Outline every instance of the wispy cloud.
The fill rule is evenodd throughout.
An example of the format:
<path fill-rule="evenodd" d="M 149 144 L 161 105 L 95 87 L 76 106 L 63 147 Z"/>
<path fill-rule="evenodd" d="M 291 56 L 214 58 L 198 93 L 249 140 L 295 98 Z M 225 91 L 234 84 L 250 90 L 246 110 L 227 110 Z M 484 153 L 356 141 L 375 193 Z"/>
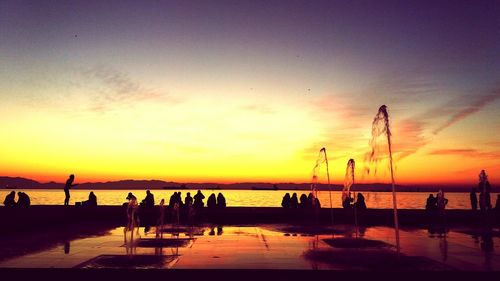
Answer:
<path fill-rule="evenodd" d="M 119 105 L 133 105 L 137 103 L 148 101 L 152 101 L 170 104 L 176 104 L 182 102 L 182 99 L 170 95 L 160 90 L 145 86 L 139 82 L 133 79 L 126 73 L 109 66 L 101 65 L 86 69 L 79 69 L 80 78 L 71 84 L 84 88 L 88 91 L 89 103 L 87 109 L 91 111 L 99 112 L 103 112 Z"/>
<path fill-rule="evenodd" d="M 463 156 L 468 157 L 489 158 L 496 158 L 500 157 L 500 151 L 494 151 L 490 152 L 475 150 L 477 149 L 471 149 L 465 148 L 467 149 L 442 149 L 434 150 L 428 153 L 430 155 L 451 156 Z"/>
<path fill-rule="evenodd" d="M 447 121 L 433 131 L 434 134 L 438 134 L 443 130 L 464 119 L 470 115 L 480 111 L 482 109 L 487 105 L 496 100 L 500 98 L 500 90 L 496 90 L 491 93 L 486 95 L 477 96 L 470 96 L 470 100 L 469 104 L 455 112 Z"/>

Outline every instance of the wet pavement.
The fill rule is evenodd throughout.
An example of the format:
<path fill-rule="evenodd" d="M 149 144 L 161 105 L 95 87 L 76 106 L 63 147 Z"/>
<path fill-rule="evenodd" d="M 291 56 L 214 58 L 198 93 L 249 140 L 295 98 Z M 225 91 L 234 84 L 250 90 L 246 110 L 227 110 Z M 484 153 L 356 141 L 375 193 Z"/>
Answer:
<path fill-rule="evenodd" d="M 5 268 L 131 268 L 198 269 L 271 269 L 366 270 L 379 269 L 385 266 L 389 269 L 398 261 L 407 264 L 402 269 L 429 270 L 477 270 L 481 271 L 500 270 L 500 236 L 497 229 L 483 233 L 470 230 L 454 230 L 443 233 L 434 233 L 424 229 L 408 229 L 400 230 L 401 258 L 397 260 L 394 229 L 387 227 L 371 227 L 357 230 L 347 226 L 337 226 L 333 229 L 284 225 L 261 225 L 259 226 L 205 226 L 201 227 L 167 226 L 163 229 L 161 239 L 156 239 L 156 228 L 152 228 L 146 233 L 143 227 L 125 233 L 123 227 L 116 228 L 103 235 L 74 240 L 61 244 L 50 249 L 2 261 L 0 267 Z"/>

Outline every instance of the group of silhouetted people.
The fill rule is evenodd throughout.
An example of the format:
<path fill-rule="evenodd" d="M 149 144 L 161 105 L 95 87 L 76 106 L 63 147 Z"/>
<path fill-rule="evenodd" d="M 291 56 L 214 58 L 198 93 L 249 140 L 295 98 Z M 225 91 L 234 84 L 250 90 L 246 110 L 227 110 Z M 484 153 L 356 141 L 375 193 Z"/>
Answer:
<path fill-rule="evenodd" d="M 317 208 L 321 208 L 320 202 L 319 199 L 314 197 L 312 193 L 309 193 L 309 195 L 303 194 L 300 197 L 300 203 L 296 193 L 293 193 L 291 197 L 289 193 L 286 193 L 283 198 L 281 204 L 282 208 L 289 208 L 293 209 L 300 208 L 311 208 L 315 207 Z"/>
<path fill-rule="evenodd" d="M 439 190 L 435 197 L 433 194 L 429 194 L 429 196 L 426 201 L 426 204 L 425 209 L 428 211 L 440 211 L 444 210 L 449 200 L 445 198 L 443 190 Z"/>
<path fill-rule="evenodd" d="M 348 209 L 355 208 L 357 212 L 358 211 L 363 211 L 367 209 L 366 205 L 365 198 L 362 193 L 357 193 L 356 198 L 356 202 L 354 202 L 354 198 L 351 197 L 350 192 L 348 192 L 350 193 L 345 195 L 347 196 L 343 196 L 342 205 L 343 209 Z"/>
<path fill-rule="evenodd" d="M 216 197 L 214 193 L 213 193 L 208 197 L 207 202 L 207 207 L 210 208 L 222 208 L 226 207 L 226 202 L 225 197 L 221 194 L 223 193 L 218 193 L 217 198 Z"/>
<path fill-rule="evenodd" d="M 4 202 L 2 203 L 7 207 L 26 207 L 30 206 L 31 202 L 30 201 L 30 197 L 25 193 L 20 191 L 16 194 L 18 194 L 18 200 L 16 203 L 15 199 L 15 195 L 16 195 L 15 191 L 11 191 L 5 198 Z"/>

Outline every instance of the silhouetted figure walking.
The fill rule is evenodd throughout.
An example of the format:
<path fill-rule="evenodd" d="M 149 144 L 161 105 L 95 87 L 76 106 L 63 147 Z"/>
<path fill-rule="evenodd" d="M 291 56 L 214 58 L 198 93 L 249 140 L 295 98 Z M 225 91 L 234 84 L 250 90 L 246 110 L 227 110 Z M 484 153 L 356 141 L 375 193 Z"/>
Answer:
<path fill-rule="evenodd" d="M 365 211 L 367 207 L 366 206 L 365 200 L 364 196 L 360 193 L 358 193 L 357 198 L 357 199 L 354 205 L 355 205 L 356 211 Z"/>
<path fill-rule="evenodd" d="M 2 203 L 7 207 L 12 207 L 16 205 L 15 198 L 15 191 L 11 191 L 5 198 L 4 202 Z"/>
<path fill-rule="evenodd" d="M 470 197 L 471 207 L 472 210 L 477 210 L 478 206 L 478 200 L 476 194 L 476 189 L 474 188 L 473 187 L 470 193 Z"/>
<path fill-rule="evenodd" d="M 88 200 L 87 201 L 83 201 L 82 204 L 84 206 L 97 206 L 97 198 L 93 192 L 91 191 L 89 194 Z"/>
<path fill-rule="evenodd" d="M 72 173 L 67 180 L 65 186 L 64 185 L 65 199 L 64 204 L 65 206 L 69 205 L 70 195 L 69 189 L 70 189 L 75 186 L 77 186 L 77 184 L 73 184 L 74 180 L 74 176 Z"/>
<path fill-rule="evenodd" d="M 437 206 L 437 201 L 433 194 L 429 194 L 429 197 L 427 199 L 425 208 L 427 211 L 431 211 L 436 210 Z"/>
<path fill-rule="evenodd" d="M 293 209 L 298 208 L 299 205 L 297 195 L 296 193 L 293 193 L 291 198 L 290 199 L 290 207 Z"/>
<path fill-rule="evenodd" d="M 148 208 L 153 207 L 154 207 L 154 195 L 149 191 L 151 190 L 147 190 L 145 199 L 141 202 L 141 205 Z"/>
<path fill-rule="evenodd" d="M 26 193 L 22 192 L 18 192 L 18 200 L 16 205 L 20 207 L 29 207 L 30 205 L 30 199 L 28 195 Z"/>
<path fill-rule="evenodd" d="M 203 199 L 206 197 L 201 193 L 200 189 L 199 191 L 198 189 L 197 194 L 194 195 L 194 202 L 193 206 L 196 208 L 202 208 L 204 205 Z"/>
<path fill-rule="evenodd" d="M 291 202 L 290 194 L 288 193 L 286 193 L 282 199 L 281 206 L 284 208 L 290 208 L 290 200 Z"/>
<path fill-rule="evenodd" d="M 217 198 L 217 207 L 220 208 L 225 208 L 226 206 L 226 200 L 222 193 L 218 193 Z"/>
<path fill-rule="evenodd" d="M 216 201 L 216 197 L 214 193 L 213 193 L 208 197 L 207 202 L 207 207 L 210 208 L 215 208 L 217 204 Z"/>

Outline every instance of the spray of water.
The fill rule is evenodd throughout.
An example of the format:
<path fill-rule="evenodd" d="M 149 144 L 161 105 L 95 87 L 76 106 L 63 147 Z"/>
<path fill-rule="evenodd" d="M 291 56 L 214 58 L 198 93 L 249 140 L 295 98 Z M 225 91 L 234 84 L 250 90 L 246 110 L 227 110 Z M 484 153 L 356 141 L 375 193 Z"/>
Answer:
<path fill-rule="evenodd" d="M 342 192 L 342 202 L 344 202 L 346 198 L 350 197 L 350 189 L 354 183 L 354 175 L 355 163 L 354 159 L 349 159 L 348 163 L 347 164 L 345 176 L 344 181 L 344 186 Z"/>
<path fill-rule="evenodd" d="M 377 171 L 377 163 L 388 156 L 391 177 L 393 201 L 394 217 L 395 232 L 398 257 L 400 252 L 399 229 L 396 198 L 394 174 L 393 169 L 393 164 L 391 140 L 391 133 L 389 123 L 389 116 L 387 110 L 387 106 L 382 105 L 379 109 L 372 123 L 372 137 L 370 141 L 371 151 L 367 156 L 367 159 L 371 165 L 371 167 L 375 167 L 374 172 L 376 175 Z M 379 141 L 385 137 L 387 138 L 387 155 L 383 155 L 386 153 L 382 153 L 382 149 L 384 146 L 378 144 Z M 367 168 L 367 172 L 370 173 L 370 168 Z"/>
<path fill-rule="evenodd" d="M 331 193 L 330 179 L 328 161 L 326 150 L 324 147 L 320 149 L 316 163 L 313 169 L 313 174 L 311 184 L 311 191 L 313 195 L 313 207 L 317 210 L 316 205 L 316 199 L 318 195 L 318 190 L 319 180 L 322 173 L 322 169 L 325 168 L 329 193 L 330 206 L 331 222 L 333 226 L 333 211 Z"/>

